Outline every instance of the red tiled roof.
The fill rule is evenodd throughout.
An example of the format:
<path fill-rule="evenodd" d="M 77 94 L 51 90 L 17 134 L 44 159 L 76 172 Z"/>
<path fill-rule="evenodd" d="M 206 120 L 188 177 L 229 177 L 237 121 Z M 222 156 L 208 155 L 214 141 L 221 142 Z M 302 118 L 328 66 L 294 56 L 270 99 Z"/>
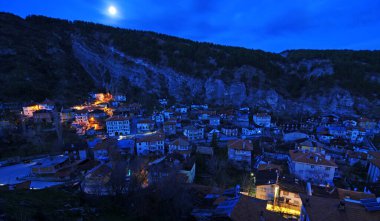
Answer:
<path fill-rule="evenodd" d="M 241 150 L 247 150 L 252 151 L 253 149 L 253 145 L 251 140 L 247 140 L 237 139 L 236 140 L 232 140 L 228 141 L 228 145 L 227 143 L 228 148 L 236 149 Z"/>
<path fill-rule="evenodd" d="M 375 194 L 369 193 L 360 192 L 338 188 L 337 190 L 338 190 L 339 199 L 346 199 L 346 198 L 354 200 L 367 199 L 372 198 L 376 198 Z"/>
<path fill-rule="evenodd" d="M 108 121 L 125 121 L 130 119 L 127 117 L 122 116 L 118 115 L 117 116 L 113 116 L 105 120 Z"/>
<path fill-rule="evenodd" d="M 164 134 L 160 133 L 153 133 L 155 134 L 146 135 L 139 137 L 136 138 L 136 141 L 137 143 L 146 142 L 163 141 L 165 138 Z"/>
<path fill-rule="evenodd" d="M 191 144 L 186 140 L 188 139 L 179 138 L 175 140 L 170 144 L 177 146 L 188 146 Z"/>
<path fill-rule="evenodd" d="M 292 161 L 310 164 L 317 165 L 323 165 L 333 167 L 337 167 L 337 166 L 333 160 L 326 160 L 325 156 L 321 154 L 310 152 L 304 152 L 297 150 L 289 150 L 289 154 L 292 160 Z M 316 159 L 316 158 L 318 158 L 317 162 Z"/>

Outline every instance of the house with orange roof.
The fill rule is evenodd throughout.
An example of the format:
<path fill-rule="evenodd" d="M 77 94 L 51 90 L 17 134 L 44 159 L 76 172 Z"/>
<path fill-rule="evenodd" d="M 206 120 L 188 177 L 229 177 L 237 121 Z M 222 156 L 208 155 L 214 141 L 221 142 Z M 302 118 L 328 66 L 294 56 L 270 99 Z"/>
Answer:
<path fill-rule="evenodd" d="M 333 185 L 333 180 L 335 171 L 338 167 L 330 155 L 326 155 L 322 153 L 318 153 L 302 150 L 289 150 L 289 159 L 288 163 L 290 172 L 300 179 L 306 181 L 310 181 L 315 184 L 326 184 Z"/>
<path fill-rule="evenodd" d="M 228 149 L 228 160 L 232 163 L 240 168 L 242 168 L 250 170 L 251 166 L 251 161 L 253 148 L 253 144 L 251 140 L 235 139 L 237 140 L 232 140 L 228 141 L 227 145 Z"/>
<path fill-rule="evenodd" d="M 159 132 L 154 132 L 156 133 L 151 133 L 137 136 L 136 139 L 136 145 L 137 155 L 139 156 L 152 154 L 158 154 L 163 155 L 164 153 L 164 147 L 165 135 Z"/>
<path fill-rule="evenodd" d="M 169 153 L 174 153 L 174 152 L 179 154 L 183 156 L 185 159 L 189 157 L 192 151 L 190 143 L 186 140 L 188 139 L 180 138 L 178 138 L 169 144 Z"/>

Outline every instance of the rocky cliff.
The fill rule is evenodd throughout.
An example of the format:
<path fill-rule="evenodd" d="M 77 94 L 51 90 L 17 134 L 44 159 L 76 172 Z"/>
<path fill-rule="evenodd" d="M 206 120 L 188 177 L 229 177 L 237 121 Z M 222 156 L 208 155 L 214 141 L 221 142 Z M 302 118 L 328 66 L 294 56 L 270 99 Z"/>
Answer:
<path fill-rule="evenodd" d="M 37 16 L 32 16 L 25 19 L 3 12 L 0 16 L 0 82 L 3 86 L 0 90 L 0 100 L 5 101 L 17 100 L 22 101 L 43 99 L 47 97 L 63 104 L 75 102 L 92 90 L 104 90 L 127 94 L 129 99 L 151 104 L 159 97 L 167 97 L 173 101 L 185 103 L 198 103 L 205 102 L 217 105 L 247 106 L 280 113 L 292 114 L 325 112 L 351 115 L 358 114 L 366 114 L 375 115 L 380 113 L 379 89 L 380 85 L 380 51 L 314 51 L 310 50 L 288 51 L 278 54 L 261 51 L 203 43 L 199 43 L 155 33 L 120 29 L 84 22 L 72 22 Z"/>

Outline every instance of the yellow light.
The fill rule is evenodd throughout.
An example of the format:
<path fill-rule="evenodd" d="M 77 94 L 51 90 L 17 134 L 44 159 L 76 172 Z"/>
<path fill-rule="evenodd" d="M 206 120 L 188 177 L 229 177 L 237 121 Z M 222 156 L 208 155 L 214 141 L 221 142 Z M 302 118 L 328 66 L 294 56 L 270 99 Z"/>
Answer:
<path fill-rule="evenodd" d="M 274 206 L 268 203 L 266 207 L 266 208 L 268 211 L 272 211 L 278 213 L 287 214 L 291 215 L 300 216 L 300 210 L 296 210 L 288 208 L 278 206 Z"/>

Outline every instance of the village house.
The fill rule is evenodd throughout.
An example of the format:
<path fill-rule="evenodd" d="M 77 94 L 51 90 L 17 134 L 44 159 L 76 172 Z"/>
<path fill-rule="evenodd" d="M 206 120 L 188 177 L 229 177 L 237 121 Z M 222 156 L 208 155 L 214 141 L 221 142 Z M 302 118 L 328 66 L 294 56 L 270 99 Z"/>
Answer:
<path fill-rule="evenodd" d="M 107 132 L 109 136 L 118 136 L 127 135 L 131 133 L 130 119 L 126 117 L 122 116 L 113 116 L 109 118 L 106 121 Z"/>
<path fill-rule="evenodd" d="M 169 153 L 177 153 L 181 155 L 186 159 L 189 158 L 192 151 L 191 145 L 190 144 L 187 140 L 182 138 L 178 138 L 169 144 Z"/>
<path fill-rule="evenodd" d="M 189 141 L 196 141 L 203 140 L 204 138 L 204 128 L 200 127 L 188 126 L 184 128 L 183 132 L 184 136 L 186 136 L 187 137 Z"/>
<path fill-rule="evenodd" d="M 228 141 L 227 147 L 228 149 L 228 159 L 232 164 L 244 169 L 249 170 L 251 169 L 251 162 L 253 147 L 252 141 L 248 140 L 236 139 L 237 140 L 232 140 Z"/>
<path fill-rule="evenodd" d="M 88 159 L 88 147 L 86 143 L 76 143 L 78 144 L 74 144 L 66 145 L 63 150 L 64 151 L 64 155 L 69 157 L 69 160 L 73 162 L 76 161 L 84 160 Z"/>
<path fill-rule="evenodd" d="M 95 93 L 93 92 L 89 94 L 90 96 L 90 98 L 98 100 L 104 100 L 105 95 L 103 94 L 105 93 Z"/>
<path fill-rule="evenodd" d="M 136 137 L 136 145 L 137 155 L 139 156 L 152 154 L 156 154 L 163 155 L 165 150 L 164 151 L 164 147 L 165 135 L 159 132 L 149 134 L 145 135 L 140 135 Z"/>
<path fill-rule="evenodd" d="M 196 169 L 195 158 L 191 158 L 185 159 L 179 155 L 175 154 L 170 154 L 158 159 L 150 163 L 149 162 L 148 175 L 148 179 L 150 184 L 159 182 L 165 179 L 174 179 L 179 182 L 184 183 L 193 183 L 195 176 Z"/>
<path fill-rule="evenodd" d="M 255 181 L 256 188 L 255 197 L 259 199 L 266 200 L 274 200 L 275 196 L 275 193 L 278 189 L 278 184 L 277 186 L 278 181 L 278 177 L 279 173 L 274 170 L 262 170 L 258 172 L 257 172 L 255 176 L 256 183 Z"/>
<path fill-rule="evenodd" d="M 207 110 L 208 108 L 208 104 L 192 104 L 191 106 L 191 110 Z"/>
<path fill-rule="evenodd" d="M 103 118 L 107 117 L 107 115 L 104 111 L 99 109 L 95 109 L 95 110 L 88 112 L 88 117 L 91 119 L 92 118 L 96 119 Z"/>
<path fill-rule="evenodd" d="M 367 154 L 363 152 L 354 151 L 350 150 L 347 150 L 346 155 L 345 157 L 348 162 L 348 165 L 352 166 L 356 164 L 357 163 L 359 163 L 364 166 L 367 166 Z"/>
<path fill-rule="evenodd" d="M 253 115 L 253 121 L 256 125 L 268 128 L 271 126 L 271 116 L 265 113 L 260 113 Z"/>
<path fill-rule="evenodd" d="M 122 94 L 117 94 L 113 95 L 113 100 L 117 102 L 126 102 L 127 100 L 126 95 Z"/>
<path fill-rule="evenodd" d="M 82 189 L 84 193 L 88 194 L 99 195 L 110 195 L 112 192 L 111 184 L 110 184 L 112 169 L 110 165 L 106 164 L 100 164 L 88 172 L 81 183 L 81 189 Z"/>
<path fill-rule="evenodd" d="M 163 98 L 161 99 L 159 99 L 159 101 L 160 105 L 165 106 L 169 103 L 168 102 L 167 99 Z"/>
<path fill-rule="evenodd" d="M 22 107 L 23 111 L 23 115 L 27 117 L 33 117 L 33 113 L 38 110 L 40 110 L 43 108 L 37 103 L 30 103 Z"/>
<path fill-rule="evenodd" d="M 46 99 L 44 101 L 39 104 L 40 108 L 40 109 L 49 110 L 51 111 L 54 110 L 55 106 L 54 102 L 50 100 Z"/>
<path fill-rule="evenodd" d="M 378 125 L 377 121 L 373 119 L 370 119 L 363 117 L 358 120 L 358 125 L 359 127 L 364 129 L 365 130 L 370 134 L 372 134 L 373 133 L 375 129 Z"/>
<path fill-rule="evenodd" d="M 169 119 L 173 118 L 174 114 L 175 113 L 171 110 L 163 110 L 162 113 L 163 114 L 165 119 Z"/>
<path fill-rule="evenodd" d="M 346 127 L 356 127 L 357 125 L 357 121 L 353 120 L 345 120 L 344 122 L 343 120 L 343 125 Z"/>
<path fill-rule="evenodd" d="M 182 114 L 187 114 L 188 110 L 188 107 L 184 106 L 180 105 L 182 106 L 175 107 L 175 112 Z"/>
<path fill-rule="evenodd" d="M 250 136 L 261 135 L 262 133 L 262 128 L 248 127 L 243 127 L 242 130 L 242 136 L 248 137 Z"/>
<path fill-rule="evenodd" d="M 329 134 L 333 135 L 336 138 L 341 137 L 345 137 L 346 133 L 346 128 L 345 126 L 337 125 L 333 125 L 335 124 L 327 126 L 327 128 L 329 132 Z"/>
<path fill-rule="evenodd" d="M 215 136 L 215 137 L 218 141 L 220 137 L 220 131 L 216 129 L 212 129 L 211 131 L 207 133 L 207 135 L 208 141 L 212 141 L 213 137 Z"/>
<path fill-rule="evenodd" d="M 164 114 L 160 113 L 155 113 L 152 115 L 152 119 L 155 123 L 156 121 L 156 124 L 160 124 L 164 123 L 165 119 Z"/>
<path fill-rule="evenodd" d="M 165 122 L 164 121 L 163 130 L 166 136 L 167 135 L 172 135 L 176 134 L 176 126 L 177 122 L 174 120 L 170 120 Z"/>
<path fill-rule="evenodd" d="M 117 147 L 118 141 L 116 138 L 106 138 L 100 141 L 101 142 L 96 143 L 94 147 L 90 149 L 93 153 L 93 155 L 94 159 L 103 163 L 108 162 L 110 159 L 111 154 L 115 151 L 116 152 L 118 152 L 119 151 Z"/>
<path fill-rule="evenodd" d="M 311 152 L 298 150 L 290 150 L 289 153 L 290 157 L 288 162 L 290 173 L 295 175 L 298 178 L 305 181 L 310 181 L 315 184 L 328 184 L 333 186 L 333 180 L 336 168 L 338 168 L 334 161 L 332 160 L 330 155 L 325 155 L 318 153 Z"/>
<path fill-rule="evenodd" d="M 298 143 L 296 141 L 295 148 L 296 149 L 303 151 L 319 153 L 323 151 L 325 146 L 321 143 L 317 141 L 309 139 L 304 141 L 300 143 Z"/>
<path fill-rule="evenodd" d="M 368 182 L 373 183 L 380 181 L 380 152 L 376 151 L 371 151 L 368 153 L 369 167 L 367 174 L 367 178 Z"/>
<path fill-rule="evenodd" d="M 247 114 L 238 114 L 236 117 L 236 118 L 234 122 L 235 125 L 242 127 L 249 127 L 249 115 Z"/>
<path fill-rule="evenodd" d="M 320 119 L 321 125 L 326 126 L 333 125 L 331 124 L 336 124 L 338 123 L 340 119 L 339 116 L 338 116 L 334 114 L 329 114 L 331 115 L 325 115 L 320 117 Z"/>
<path fill-rule="evenodd" d="M 43 101 L 45 102 L 39 103 L 30 103 L 22 107 L 23 111 L 23 115 L 27 117 L 33 117 L 33 113 L 36 111 L 41 110 L 47 110 L 51 111 L 54 110 L 54 103 L 48 100 Z"/>
<path fill-rule="evenodd" d="M 240 194 L 240 189 L 238 185 L 234 188 L 228 189 L 224 191 L 216 191 L 212 190 L 205 194 L 203 201 L 199 205 L 199 206 L 192 210 L 191 215 L 198 221 L 215 220 L 252 221 L 283 221 L 287 220 L 279 214 L 271 211 L 267 210 L 267 201 L 247 196 Z"/>
<path fill-rule="evenodd" d="M 209 124 L 211 127 L 215 127 L 214 128 L 219 126 L 220 124 L 220 117 L 216 115 L 212 115 L 214 116 L 210 116 L 209 119 Z"/>
<path fill-rule="evenodd" d="M 52 123 L 53 121 L 52 117 L 53 119 L 52 112 L 50 110 L 43 109 L 39 110 L 38 110 L 34 112 L 33 113 L 33 119 L 35 123 Z"/>
<path fill-rule="evenodd" d="M 88 111 L 84 109 L 82 110 L 76 110 L 75 113 L 75 122 L 80 125 L 87 125 L 89 124 L 88 117 Z"/>
<path fill-rule="evenodd" d="M 137 122 L 137 131 L 138 133 L 142 133 L 151 132 L 154 128 L 154 123 L 155 125 L 154 121 L 153 121 L 149 119 L 142 119 Z"/>
<path fill-rule="evenodd" d="M 31 171 L 30 176 L 33 177 L 47 177 L 60 179 L 64 179 L 68 176 L 70 175 L 69 170 L 72 165 L 70 161 L 68 156 L 60 155 L 56 156 L 47 157 L 39 160 L 38 161 L 35 165 L 31 167 Z"/>
<path fill-rule="evenodd" d="M 351 143 L 362 143 L 366 134 L 366 130 L 362 128 L 356 127 L 350 127 L 352 128 L 348 128 L 346 132 L 346 136 L 345 137 L 350 140 Z"/>
<path fill-rule="evenodd" d="M 238 135 L 238 128 L 237 128 L 233 126 L 224 126 L 221 128 L 221 132 L 225 135 L 231 137 L 237 137 Z"/>

